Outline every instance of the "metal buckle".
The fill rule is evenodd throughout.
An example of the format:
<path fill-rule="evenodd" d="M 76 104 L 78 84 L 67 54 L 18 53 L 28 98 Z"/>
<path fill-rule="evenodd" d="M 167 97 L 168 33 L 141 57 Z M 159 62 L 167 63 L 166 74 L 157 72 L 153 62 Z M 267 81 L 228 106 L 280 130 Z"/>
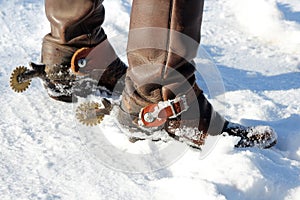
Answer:
<path fill-rule="evenodd" d="M 169 118 L 175 118 L 184 112 L 187 111 L 188 107 L 189 107 L 187 103 L 186 95 L 182 95 L 184 96 L 176 97 L 176 98 L 172 100 L 168 100 L 169 103 L 171 107 L 173 114 L 172 116 L 169 116 Z M 180 105 L 180 110 L 182 110 L 178 113 L 176 113 L 176 108 L 175 110 L 174 105 L 177 103 L 181 104 Z"/>

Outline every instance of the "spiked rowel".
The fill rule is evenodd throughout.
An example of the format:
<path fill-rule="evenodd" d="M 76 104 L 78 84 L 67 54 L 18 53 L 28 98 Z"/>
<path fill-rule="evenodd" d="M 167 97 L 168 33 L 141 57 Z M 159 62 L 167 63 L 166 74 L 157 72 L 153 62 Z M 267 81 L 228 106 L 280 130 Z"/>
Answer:
<path fill-rule="evenodd" d="M 12 73 L 10 79 L 10 85 L 12 89 L 16 92 L 24 92 L 29 86 L 31 82 L 31 80 L 30 79 L 26 80 L 22 80 L 25 73 L 29 71 L 28 68 L 27 68 L 23 66 L 18 66 Z"/>
<path fill-rule="evenodd" d="M 103 120 L 105 115 L 109 115 L 112 108 L 112 104 L 107 99 L 103 98 L 101 101 L 102 106 L 97 102 L 89 102 L 83 103 L 78 106 L 76 110 L 76 118 L 83 124 L 89 126 L 94 126 L 101 123 Z"/>
<path fill-rule="evenodd" d="M 30 62 L 29 65 L 31 69 L 28 69 L 28 68 L 24 66 L 20 66 L 15 69 L 14 70 L 11 75 L 10 80 L 10 85 L 12 89 L 16 92 L 24 92 L 29 86 L 33 78 L 39 78 L 44 79 L 46 78 L 45 65 L 43 64 L 36 64 L 32 62 Z"/>

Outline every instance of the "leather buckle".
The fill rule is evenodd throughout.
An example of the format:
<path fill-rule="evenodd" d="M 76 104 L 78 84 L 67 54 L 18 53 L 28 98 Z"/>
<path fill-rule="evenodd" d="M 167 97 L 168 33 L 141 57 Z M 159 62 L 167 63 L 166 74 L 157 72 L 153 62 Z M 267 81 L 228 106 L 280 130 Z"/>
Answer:
<path fill-rule="evenodd" d="M 163 125 L 167 120 L 168 119 L 175 118 L 177 117 L 188 109 L 188 107 L 189 107 L 187 102 L 186 95 L 181 96 L 174 98 L 176 99 L 166 101 L 162 101 L 156 104 L 151 104 L 141 109 L 139 116 L 139 123 L 141 126 L 150 127 L 157 127 Z"/>

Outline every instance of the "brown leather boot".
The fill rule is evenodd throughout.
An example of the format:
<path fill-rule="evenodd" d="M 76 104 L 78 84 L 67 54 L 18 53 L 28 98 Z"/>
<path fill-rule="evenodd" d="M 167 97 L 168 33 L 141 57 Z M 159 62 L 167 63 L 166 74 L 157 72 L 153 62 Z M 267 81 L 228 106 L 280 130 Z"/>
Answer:
<path fill-rule="evenodd" d="M 117 82 L 126 72 L 126 65 L 116 56 L 114 51 L 107 40 L 107 36 L 101 26 L 104 20 L 104 8 L 102 4 L 102 0 L 45 0 L 45 6 L 46 14 L 51 26 L 51 32 L 44 37 L 42 48 L 42 57 L 41 62 L 46 65 L 45 71 L 47 75 L 45 79 L 45 85 L 48 90 L 49 95 L 55 99 L 67 102 L 71 102 L 72 98 L 74 82 L 76 81 L 75 76 L 79 77 L 83 75 L 92 79 L 101 86 L 105 87 L 112 92 Z M 84 54 L 85 56 L 80 59 L 74 57 L 74 53 L 79 50 L 81 52 L 76 56 Z M 72 56 L 74 61 L 73 72 L 70 71 Z M 80 66 L 85 73 L 79 73 L 77 66 Z M 87 51 L 89 54 L 82 52 Z M 85 49 L 80 48 L 85 47 Z"/>
<path fill-rule="evenodd" d="M 129 67 L 126 78 L 125 87 L 123 93 L 121 106 L 118 118 L 120 123 L 126 126 L 133 131 L 138 131 L 142 130 L 150 135 L 155 130 L 166 130 L 171 136 L 180 141 L 183 141 L 194 147 L 199 147 L 204 144 L 207 135 L 218 135 L 227 130 L 228 123 L 221 115 L 214 111 L 212 106 L 205 97 L 202 91 L 197 85 L 194 73 L 195 69 L 193 61 L 196 55 L 200 41 L 200 33 L 203 9 L 203 0 L 192 0 L 188 1 L 180 0 L 153 0 L 149 1 L 139 0 L 133 0 L 128 45 L 128 57 Z"/>
<path fill-rule="evenodd" d="M 198 146 L 202 145 L 207 134 L 216 135 L 220 134 L 223 128 L 225 120 L 217 113 L 213 109 L 195 82 L 193 58 L 196 56 L 200 40 L 200 31 L 202 18 L 203 6 L 204 1 L 194 0 L 189 1 L 177 0 L 172 1 L 168 0 L 163 1 L 159 0 L 148 1 L 138 0 L 133 0 L 128 47 L 128 57 L 129 65 L 119 118 L 120 123 L 128 126 L 131 128 L 147 128 L 151 132 L 155 126 L 156 129 L 165 129 L 169 134 L 175 138 L 186 142 L 194 146 Z M 214 127 L 209 125 L 214 123 Z"/>

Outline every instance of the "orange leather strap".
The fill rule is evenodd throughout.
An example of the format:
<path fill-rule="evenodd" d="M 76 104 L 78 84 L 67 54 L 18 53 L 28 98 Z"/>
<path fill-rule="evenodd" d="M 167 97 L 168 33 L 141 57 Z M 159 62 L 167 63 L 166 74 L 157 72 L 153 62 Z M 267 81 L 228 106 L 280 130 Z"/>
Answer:
<path fill-rule="evenodd" d="M 80 60 L 84 60 L 86 63 L 87 61 L 86 59 L 88 55 L 93 49 L 94 48 L 90 48 L 84 47 L 79 49 L 73 54 L 71 61 L 71 70 L 72 70 L 74 74 L 83 76 L 84 74 L 80 72 L 79 71 L 79 70 L 81 66 L 79 66 L 79 64 Z"/>
<path fill-rule="evenodd" d="M 166 119 L 175 118 L 188 109 L 188 103 L 186 95 L 183 95 L 172 100 L 164 101 L 162 101 L 156 104 L 151 104 L 141 109 L 140 115 L 139 116 L 141 125 L 145 126 L 146 127 L 157 127 L 162 125 L 168 120 Z"/>

